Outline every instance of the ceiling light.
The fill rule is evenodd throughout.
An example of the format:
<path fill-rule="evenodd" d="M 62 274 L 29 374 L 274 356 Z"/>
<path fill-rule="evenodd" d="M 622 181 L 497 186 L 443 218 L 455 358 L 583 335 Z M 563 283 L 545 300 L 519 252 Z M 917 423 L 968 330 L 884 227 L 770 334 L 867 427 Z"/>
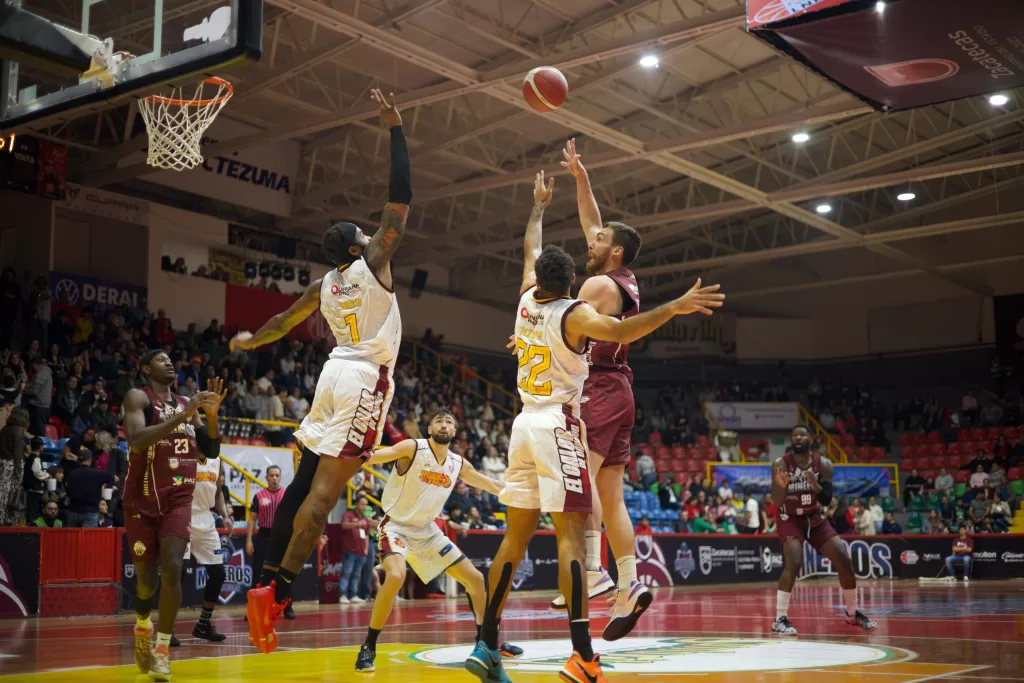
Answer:
<path fill-rule="evenodd" d="M 1008 95 L 1003 94 L 994 94 L 989 97 L 989 103 L 994 106 L 1002 106 L 1006 105 L 1009 101 Z"/>
<path fill-rule="evenodd" d="M 657 55 L 648 54 L 642 56 L 639 61 L 639 64 L 641 67 L 653 69 L 659 67 L 660 61 Z"/>
<path fill-rule="evenodd" d="M 800 132 L 795 134 L 791 138 L 793 142 L 798 143 L 803 143 L 807 142 L 810 138 L 809 134 L 805 132 Z"/>
<path fill-rule="evenodd" d="M 831 205 L 827 203 L 822 203 L 817 205 L 815 209 L 817 213 L 822 215 L 830 213 L 832 209 Z"/>
<path fill-rule="evenodd" d="M 886 3 L 883 1 L 879 0 L 876 4 L 875 8 L 877 13 L 881 14 L 885 12 L 884 11 L 886 7 Z"/>
<path fill-rule="evenodd" d="M 901 201 L 910 201 L 916 198 L 916 194 L 912 192 L 908 191 L 897 195 L 897 199 Z"/>

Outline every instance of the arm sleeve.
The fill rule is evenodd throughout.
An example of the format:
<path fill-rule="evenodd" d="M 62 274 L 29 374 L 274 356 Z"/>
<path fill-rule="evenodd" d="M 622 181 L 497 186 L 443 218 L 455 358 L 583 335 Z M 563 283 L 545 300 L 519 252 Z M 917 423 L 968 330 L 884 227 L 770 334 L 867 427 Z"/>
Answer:
<path fill-rule="evenodd" d="M 833 498 L 833 481 L 824 481 L 820 483 L 822 490 L 817 496 L 819 503 L 826 506 L 830 504 Z"/>
<path fill-rule="evenodd" d="M 412 197 L 411 180 L 411 172 L 408 148 L 402 127 L 397 126 L 390 129 L 390 154 L 391 160 L 389 182 L 389 191 L 388 202 L 409 205 Z"/>
<path fill-rule="evenodd" d="M 220 453 L 220 440 L 211 438 L 207 432 L 205 426 L 197 430 L 196 435 L 196 440 L 197 444 L 207 459 L 217 458 Z"/>

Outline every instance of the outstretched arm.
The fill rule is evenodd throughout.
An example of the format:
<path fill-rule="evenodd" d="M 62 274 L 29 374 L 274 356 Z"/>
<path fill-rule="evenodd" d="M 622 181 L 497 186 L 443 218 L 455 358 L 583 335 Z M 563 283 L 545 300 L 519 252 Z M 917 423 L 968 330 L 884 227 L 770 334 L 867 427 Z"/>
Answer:
<path fill-rule="evenodd" d="M 390 161 L 389 196 L 382 215 L 380 227 L 366 247 L 365 258 L 369 266 L 386 287 L 393 288 L 390 262 L 404 235 L 412 195 L 409 153 L 402 126 L 402 120 L 394 102 L 394 93 L 390 94 L 390 103 L 386 100 L 380 90 L 373 89 L 370 96 L 379 106 L 382 123 L 390 129 Z"/>
<path fill-rule="evenodd" d="M 285 311 L 272 317 L 254 334 L 247 332 L 240 332 L 231 340 L 229 347 L 231 352 L 240 349 L 250 350 L 255 349 L 278 340 L 318 309 L 320 302 L 320 290 L 322 279 L 319 279 L 309 285 L 301 297 L 290 307 Z"/>
<path fill-rule="evenodd" d="M 412 439 L 407 439 L 393 446 L 389 447 L 380 448 L 374 451 L 371 457 L 366 461 L 365 465 L 379 465 L 403 459 L 410 461 L 405 463 L 399 462 L 400 466 L 404 465 L 403 469 L 407 469 L 416 450 L 416 441 Z"/>
<path fill-rule="evenodd" d="M 479 472 L 468 461 L 464 461 L 458 478 L 471 487 L 479 488 L 495 495 L 499 495 L 503 487 L 501 483 Z"/>
<path fill-rule="evenodd" d="M 552 200 L 554 177 L 549 178 L 546 185 L 544 172 L 540 171 L 535 177 L 534 197 L 535 202 L 528 221 L 524 242 L 524 264 L 523 279 L 520 291 L 520 296 L 536 284 L 535 263 L 542 250 L 542 229 L 544 210 Z"/>
<path fill-rule="evenodd" d="M 564 160 L 560 164 L 569 170 L 575 178 L 577 183 L 577 201 L 580 221 L 588 243 L 595 238 L 597 233 L 601 230 L 603 224 L 599 208 L 593 194 L 588 174 L 582 164 L 580 156 L 576 151 L 574 138 L 568 141 L 563 153 Z"/>

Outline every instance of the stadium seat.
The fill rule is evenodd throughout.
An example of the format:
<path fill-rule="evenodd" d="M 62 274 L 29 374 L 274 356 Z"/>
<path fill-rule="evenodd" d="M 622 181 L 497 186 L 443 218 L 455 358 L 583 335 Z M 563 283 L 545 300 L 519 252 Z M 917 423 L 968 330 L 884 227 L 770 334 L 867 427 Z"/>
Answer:
<path fill-rule="evenodd" d="M 986 439 L 994 441 L 1003 435 L 1003 429 L 999 427 L 989 427 L 986 433 Z"/>
<path fill-rule="evenodd" d="M 912 459 L 916 457 L 916 447 L 912 446 L 903 447 L 901 454 L 901 460 L 906 459 Z"/>
<path fill-rule="evenodd" d="M 920 470 L 925 470 L 931 467 L 930 457 L 917 457 L 914 462 L 914 467 Z"/>
<path fill-rule="evenodd" d="M 700 461 L 696 460 L 686 460 L 686 468 L 687 472 L 691 473 L 695 473 L 700 472 L 704 470 L 704 463 Z"/>
<path fill-rule="evenodd" d="M 671 468 L 671 460 L 666 457 L 660 458 L 655 459 L 656 468 L 659 473 L 668 472 Z"/>
<path fill-rule="evenodd" d="M 959 455 L 948 455 L 946 460 L 948 468 L 955 469 L 962 467 L 963 463 L 963 458 Z"/>
<path fill-rule="evenodd" d="M 942 468 L 946 466 L 946 457 L 943 455 L 936 455 L 931 457 L 931 468 L 936 470 Z"/>
<path fill-rule="evenodd" d="M 949 455 L 957 455 L 961 454 L 961 444 L 958 442 L 953 442 L 948 444 L 946 448 L 946 453 Z"/>
<path fill-rule="evenodd" d="M 705 435 L 698 435 L 696 438 L 696 446 L 703 448 L 710 444 L 709 438 Z"/>
<path fill-rule="evenodd" d="M 671 457 L 674 459 L 678 459 L 685 458 L 685 447 L 677 445 L 671 448 Z"/>
<path fill-rule="evenodd" d="M 899 464 L 899 468 L 904 471 L 909 472 L 914 466 L 914 460 L 909 457 L 905 457 L 900 459 Z"/>
<path fill-rule="evenodd" d="M 886 456 L 886 452 L 884 448 L 880 447 L 874 447 L 870 449 L 869 460 L 873 462 L 877 462 L 883 460 Z"/>
<path fill-rule="evenodd" d="M 896 501 L 894 497 L 888 496 L 882 496 L 880 499 L 880 504 L 884 512 L 894 512 L 896 508 Z"/>
<path fill-rule="evenodd" d="M 704 448 L 704 455 L 706 459 L 713 461 L 718 461 L 719 455 L 717 448 L 713 446 L 708 446 Z"/>
<path fill-rule="evenodd" d="M 989 453 L 993 452 L 993 445 L 991 441 L 985 440 L 979 440 L 977 443 L 977 447 L 978 451 L 985 453 Z"/>
<path fill-rule="evenodd" d="M 911 510 L 917 512 L 921 512 L 929 510 L 928 504 L 928 500 L 926 496 L 922 495 L 920 496 L 913 496 L 911 503 Z"/>
<path fill-rule="evenodd" d="M 920 458 L 927 457 L 931 456 L 931 446 L 928 444 L 923 444 L 915 446 L 915 455 Z"/>
<path fill-rule="evenodd" d="M 44 429 L 44 436 L 55 441 L 59 439 L 59 432 L 56 426 L 52 424 L 47 424 Z"/>
<path fill-rule="evenodd" d="M 1019 498 L 1024 497 L 1024 480 L 1018 480 L 1009 482 L 1009 486 L 1015 497 Z"/>
<path fill-rule="evenodd" d="M 654 457 L 659 460 L 663 459 L 667 459 L 670 455 L 670 450 L 667 446 L 661 445 L 657 445 L 655 448 L 655 453 Z"/>
<path fill-rule="evenodd" d="M 930 446 L 931 451 L 931 455 L 936 456 L 941 456 L 945 455 L 947 451 L 945 443 L 941 442 L 936 443 L 932 443 Z"/>
<path fill-rule="evenodd" d="M 1009 481 L 1013 481 L 1024 480 L 1024 467 L 1016 466 L 1010 468 L 1007 473 L 1007 477 Z"/>
<path fill-rule="evenodd" d="M 856 439 L 853 434 L 850 433 L 842 434 L 840 442 L 844 448 L 852 448 L 856 446 Z"/>
<path fill-rule="evenodd" d="M 926 438 L 927 442 L 932 444 L 939 443 L 945 443 L 940 432 L 934 431 L 927 433 Z"/>
<path fill-rule="evenodd" d="M 929 478 L 935 479 L 938 475 L 938 471 L 934 469 L 925 469 L 920 472 L 920 475 L 926 479 Z"/>
<path fill-rule="evenodd" d="M 912 445 L 912 434 L 907 432 L 901 433 L 898 439 L 898 445 L 903 446 L 907 446 Z"/>
<path fill-rule="evenodd" d="M 941 494 L 933 491 L 927 495 L 928 504 L 930 508 L 934 508 L 940 504 L 941 500 Z"/>
<path fill-rule="evenodd" d="M 965 428 L 958 431 L 957 440 L 961 442 L 973 440 L 971 438 L 971 434 L 970 430 Z"/>
<path fill-rule="evenodd" d="M 970 476 L 970 472 L 966 470 L 958 470 L 955 476 L 956 482 L 965 484 L 969 482 Z"/>
<path fill-rule="evenodd" d="M 675 472 L 675 477 L 676 481 L 683 485 L 684 487 L 688 486 L 690 482 L 690 478 L 685 471 L 685 462 L 684 460 L 683 468 Z"/>
<path fill-rule="evenodd" d="M 649 436 L 650 442 L 654 445 L 660 445 L 662 440 L 661 433 L 657 431 L 653 431 Z"/>
<path fill-rule="evenodd" d="M 686 456 L 688 459 L 699 460 L 703 458 L 703 454 L 699 448 L 692 447 L 687 450 Z"/>
<path fill-rule="evenodd" d="M 959 482 L 956 486 L 956 490 L 955 494 L 956 498 L 963 498 L 967 488 L 967 484 L 964 482 Z"/>
<path fill-rule="evenodd" d="M 671 469 L 674 471 L 679 471 L 685 469 L 685 460 L 681 457 L 673 457 L 671 464 Z"/>
<path fill-rule="evenodd" d="M 1009 426 L 1004 429 L 1003 435 L 1008 439 L 1018 439 L 1020 435 L 1020 429 L 1015 426 Z"/>
<path fill-rule="evenodd" d="M 864 446 L 860 446 L 855 451 L 857 460 L 863 462 L 867 462 L 870 458 L 870 447 Z"/>
<path fill-rule="evenodd" d="M 962 454 L 974 454 L 977 450 L 977 444 L 973 441 L 964 441 L 960 443 L 960 449 Z"/>
<path fill-rule="evenodd" d="M 918 512 L 911 512 L 908 519 L 908 530 L 914 533 L 919 533 L 923 525 L 923 520 L 921 514 Z"/>

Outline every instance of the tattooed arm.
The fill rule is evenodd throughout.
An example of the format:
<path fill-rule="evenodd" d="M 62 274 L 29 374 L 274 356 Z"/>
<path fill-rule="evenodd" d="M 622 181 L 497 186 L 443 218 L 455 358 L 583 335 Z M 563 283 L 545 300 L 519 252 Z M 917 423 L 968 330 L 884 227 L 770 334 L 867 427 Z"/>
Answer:
<path fill-rule="evenodd" d="M 365 258 L 371 269 L 386 287 L 393 290 L 393 285 L 390 262 L 404 235 L 409 209 L 408 205 L 389 202 L 385 206 L 379 229 L 371 239 L 365 251 Z"/>
<path fill-rule="evenodd" d="M 231 340 L 229 347 L 231 352 L 241 349 L 248 350 L 255 349 L 278 340 L 319 308 L 322 278 L 311 283 L 306 289 L 303 295 L 290 307 L 285 311 L 272 317 L 254 334 L 247 332 L 240 332 Z"/>

